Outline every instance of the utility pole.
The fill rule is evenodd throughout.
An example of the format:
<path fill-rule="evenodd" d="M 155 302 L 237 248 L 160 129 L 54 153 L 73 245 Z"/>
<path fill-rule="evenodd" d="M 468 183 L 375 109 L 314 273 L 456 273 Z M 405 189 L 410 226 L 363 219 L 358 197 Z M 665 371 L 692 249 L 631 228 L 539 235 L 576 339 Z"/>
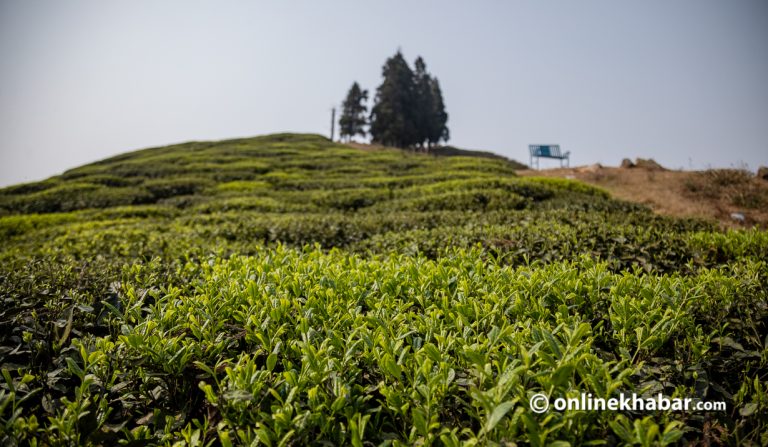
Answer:
<path fill-rule="evenodd" d="M 331 141 L 334 141 L 335 127 L 335 107 L 333 107 L 331 112 L 331 128 L 330 137 Z"/>

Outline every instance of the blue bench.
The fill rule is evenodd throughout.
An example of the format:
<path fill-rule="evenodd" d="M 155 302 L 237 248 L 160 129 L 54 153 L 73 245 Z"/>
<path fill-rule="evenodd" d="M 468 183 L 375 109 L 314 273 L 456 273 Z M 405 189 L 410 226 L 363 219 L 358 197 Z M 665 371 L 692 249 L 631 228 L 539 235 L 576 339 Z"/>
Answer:
<path fill-rule="evenodd" d="M 530 167 L 533 168 L 533 159 L 536 158 L 536 169 L 539 169 L 539 158 L 546 158 L 559 159 L 561 167 L 563 167 L 563 160 L 567 161 L 565 165 L 569 167 L 569 158 L 570 152 L 562 153 L 559 145 L 529 145 L 530 155 Z"/>

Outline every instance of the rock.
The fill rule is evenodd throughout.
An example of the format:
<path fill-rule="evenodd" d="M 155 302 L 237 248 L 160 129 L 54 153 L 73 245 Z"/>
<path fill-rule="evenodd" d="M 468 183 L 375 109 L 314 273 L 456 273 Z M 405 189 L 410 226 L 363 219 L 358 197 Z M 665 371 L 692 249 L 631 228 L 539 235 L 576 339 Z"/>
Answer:
<path fill-rule="evenodd" d="M 650 170 L 665 170 L 665 168 L 652 159 L 647 159 L 637 158 L 635 163 L 636 167 L 645 169 Z"/>
<path fill-rule="evenodd" d="M 580 172 L 596 172 L 602 169 L 603 168 L 601 164 L 600 163 L 596 163 L 591 165 L 578 168 L 579 173 Z"/>
<path fill-rule="evenodd" d="M 621 168 L 632 168 L 636 167 L 635 163 L 634 163 L 628 158 L 624 158 L 621 163 Z"/>
<path fill-rule="evenodd" d="M 758 168 L 757 173 L 757 178 L 767 181 L 768 181 L 768 167 L 764 166 L 762 166 Z"/>
<path fill-rule="evenodd" d="M 746 218 L 744 214 L 742 213 L 735 212 L 730 214 L 731 219 L 738 222 L 743 223 L 746 221 Z"/>

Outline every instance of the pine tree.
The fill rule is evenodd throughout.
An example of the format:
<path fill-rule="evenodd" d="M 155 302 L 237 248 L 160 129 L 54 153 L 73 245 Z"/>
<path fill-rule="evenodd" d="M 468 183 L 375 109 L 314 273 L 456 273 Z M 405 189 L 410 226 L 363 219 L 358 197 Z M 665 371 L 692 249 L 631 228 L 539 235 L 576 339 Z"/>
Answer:
<path fill-rule="evenodd" d="M 415 62 L 415 71 L 411 70 L 400 51 L 386 61 L 382 71 L 384 79 L 377 91 L 370 118 L 370 131 L 374 142 L 401 147 L 429 147 L 449 138 L 447 123 L 448 116 L 445 109 L 439 82 L 428 73 L 423 58 L 418 57 Z"/>
<path fill-rule="evenodd" d="M 446 111 L 439 82 L 436 78 L 430 78 L 431 96 L 432 100 L 429 123 L 428 142 L 430 146 L 434 145 L 442 141 L 447 142 L 451 136 L 447 125 L 448 115 Z"/>
<path fill-rule="evenodd" d="M 429 141 L 430 132 L 432 117 L 434 106 L 434 101 L 432 87 L 432 80 L 426 69 L 426 65 L 423 59 L 419 56 L 415 61 L 414 80 L 416 103 L 416 124 L 418 135 L 418 145 L 423 147 L 427 145 Z"/>
<path fill-rule="evenodd" d="M 413 73 L 399 50 L 395 55 L 386 61 L 382 70 L 384 80 L 377 90 L 374 105 L 371 112 L 370 121 L 370 132 L 374 142 L 386 145 L 401 147 L 411 147 L 419 143 L 419 133 L 417 127 L 417 107 Z"/>
<path fill-rule="evenodd" d="M 356 81 L 354 82 L 349 91 L 342 105 L 342 110 L 339 122 L 340 134 L 342 138 L 346 138 L 348 142 L 357 135 L 365 137 L 366 133 L 365 127 L 367 123 L 366 114 L 367 116 L 367 105 L 365 104 L 368 98 L 368 94 L 367 90 L 362 90 Z"/>

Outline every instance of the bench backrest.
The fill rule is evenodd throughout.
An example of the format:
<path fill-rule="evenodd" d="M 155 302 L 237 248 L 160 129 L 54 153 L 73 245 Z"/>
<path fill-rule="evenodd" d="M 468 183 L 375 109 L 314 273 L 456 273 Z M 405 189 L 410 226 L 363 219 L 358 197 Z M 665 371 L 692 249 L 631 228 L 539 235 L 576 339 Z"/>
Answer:
<path fill-rule="evenodd" d="M 529 148 L 532 156 L 541 157 L 554 157 L 558 158 L 562 156 L 559 145 L 530 145 Z"/>

